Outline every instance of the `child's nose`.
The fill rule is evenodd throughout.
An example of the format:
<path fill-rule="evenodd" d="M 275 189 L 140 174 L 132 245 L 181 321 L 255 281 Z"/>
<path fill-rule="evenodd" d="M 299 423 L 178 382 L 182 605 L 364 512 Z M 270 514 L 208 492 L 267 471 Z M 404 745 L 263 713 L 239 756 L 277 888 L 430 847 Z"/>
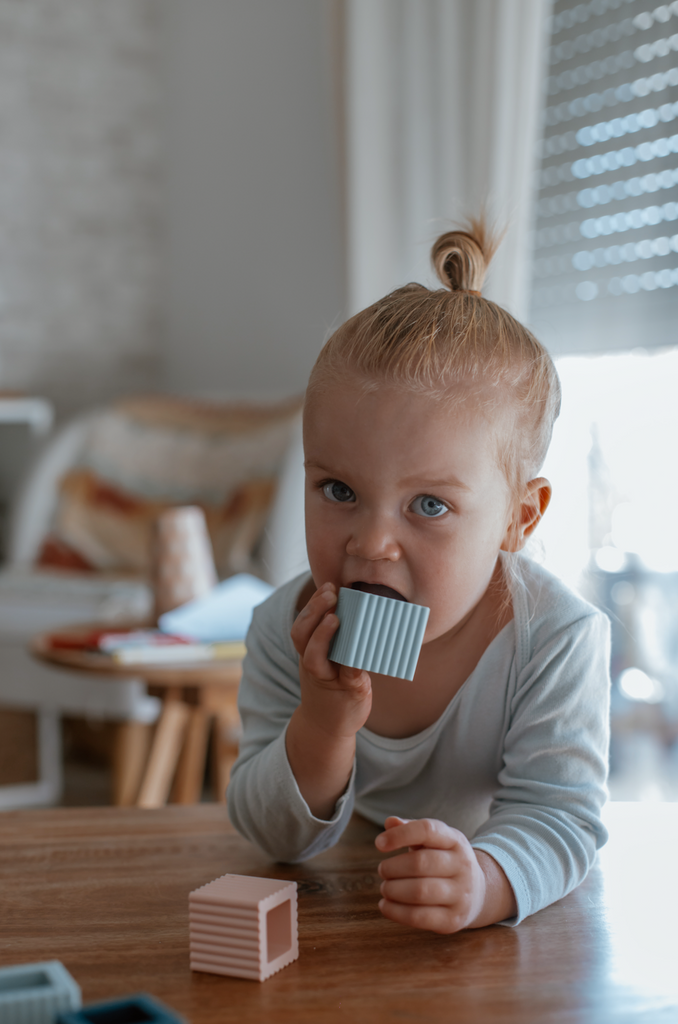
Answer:
<path fill-rule="evenodd" d="M 387 560 L 394 561 L 398 559 L 400 554 L 400 548 L 391 525 L 386 519 L 375 517 L 366 517 L 356 524 L 346 547 L 347 555 L 368 560 Z"/>

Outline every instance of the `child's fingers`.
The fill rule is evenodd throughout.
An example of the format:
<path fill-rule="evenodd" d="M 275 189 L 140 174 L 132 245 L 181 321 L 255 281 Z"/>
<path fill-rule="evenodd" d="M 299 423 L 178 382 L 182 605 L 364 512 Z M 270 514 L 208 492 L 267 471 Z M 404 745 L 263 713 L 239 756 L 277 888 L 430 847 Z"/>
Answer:
<path fill-rule="evenodd" d="M 453 880 L 446 878 L 426 877 L 424 878 L 400 878 L 381 882 L 380 892 L 383 897 L 393 902 L 411 905 L 452 907 L 457 903 L 459 898 L 458 887 Z"/>
<path fill-rule="evenodd" d="M 329 613 L 319 622 L 306 645 L 302 657 L 304 668 L 317 679 L 329 681 L 337 678 L 339 674 L 339 667 L 331 663 L 328 659 L 329 648 L 333 637 L 339 626 L 339 619 L 335 614 Z"/>
<path fill-rule="evenodd" d="M 409 822 L 412 819 L 405 819 L 401 817 L 397 816 L 390 816 L 385 820 L 384 824 L 384 828 L 387 830 Z"/>
<path fill-rule="evenodd" d="M 464 928 L 475 918 L 484 898 L 484 877 L 472 847 L 463 833 L 435 819 L 408 820 L 387 819 L 386 829 L 375 841 L 379 849 L 386 852 L 407 846 L 407 851 L 385 859 L 379 864 L 379 873 L 382 879 L 380 908 L 386 917 L 403 924 L 443 933 L 452 933 Z"/>
<path fill-rule="evenodd" d="M 313 596 L 297 617 L 292 627 L 291 635 L 295 648 L 299 654 L 303 655 L 311 637 L 325 616 L 336 606 L 337 598 L 334 586 L 328 583 L 323 585 Z"/>
<path fill-rule="evenodd" d="M 450 934 L 460 930 L 463 926 L 461 919 L 447 908 L 440 906 L 426 906 L 404 904 L 395 902 L 382 898 L 379 902 L 379 909 L 384 916 L 403 925 L 444 934 Z"/>
<path fill-rule="evenodd" d="M 425 877 L 450 878 L 456 877 L 464 868 L 463 858 L 459 856 L 456 850 L 441 850 L 430 848 L 423 848 L 384 859 L 379 865 L 378 869 L 380 877 L 385 880 L 393 879 Z"/>
<path fill-rule="evenodd" d="M 415 819 L 404 823 L 390 826 L 375 839 L 375 844 L 380 851 L 385 852 L 395 851 L 404 847 L 414 847 L 421 846 L 442 849 L 454 849 L 464 838 L 462 833 L 435 819 Z"/>
<path fill-rule="evenodd" d="M 338 665 L 339 671 L 339 678 L 343 688 L 352 690 L 357 692 L 371 689 L 371 677 L 367 671 L 348 666 Z"/>

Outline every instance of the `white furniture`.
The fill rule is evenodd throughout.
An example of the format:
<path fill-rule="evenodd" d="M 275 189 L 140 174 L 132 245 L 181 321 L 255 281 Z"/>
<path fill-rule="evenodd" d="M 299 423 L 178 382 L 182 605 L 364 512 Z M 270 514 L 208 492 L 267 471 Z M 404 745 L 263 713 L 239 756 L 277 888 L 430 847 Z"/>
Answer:
<path fill-rule="evenodd" d="M 6 396 L 0 398 L 0 424 L 26 424 L 34 435 L 47 435 L 53 426 L 54 412 L 51 403 L 43 398 L 27 396 Z"/>
<path fill-rule="evenodd" d="M 159 700 L 147 694 L 145 685 L 138 679 L 107 681 L 100 677 L 58 671 L 31 658 L 26 643 L 36 633 L 86 621 L 118 622 L 143 618 L 151 611 L 151 592 L 144 582 L 95 574 L 47 571 L 33 568 L 41 543 L 49 529 L 57 502 L 59 480 L 78 461 L 89 434 L 102 412 L 79 417 L 49 441 L 17 496 L 11 515 L 7 566 L 0 572 L 0 705 L 35 711 L 38 717 L 40 779 L 37 783 L 0 787 L 0 809 L 58 803 L 62 790 L 60 716 L 69 714 L 118 721 L 154 721 L 159 712 Z M 300 424 L 296 429 L 281 474 L 280 483 L 267 526 L 261 557 L 264 575 L 277 586 L 306 568 L 303 516 L 303 463 Z"/>

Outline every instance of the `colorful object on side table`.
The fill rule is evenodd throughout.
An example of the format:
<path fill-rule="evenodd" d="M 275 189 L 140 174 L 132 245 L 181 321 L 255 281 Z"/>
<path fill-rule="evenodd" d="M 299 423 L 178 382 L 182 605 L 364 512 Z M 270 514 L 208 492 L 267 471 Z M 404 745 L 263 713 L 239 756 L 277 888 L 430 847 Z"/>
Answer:
<path fill-rule="evenodd" d="M 297 883 L 279 880 L 227 874 L 189 893 L 190 965 L 193 970 L 263 981 L 298 958 Z"/>
<path fill-rule="evenodd" d="M 158 518 L 156 530 L 154 584 L 157 616 L 204 595 L 216 585 L 217 577 L 211 543 L 203 510 L 197 506 L 181 506 L 164 511 Z"/>
<path fill-rule="evenodd" d="M 329 655 L 330 660 L 343 665 L 409 680 L 413 679 L 430 611 L 427 607 L 342 587 L 339 591 L 336 613 L 340 621 L 340 626 L 334 638 Z"/>
<path fill-rule="evenodd" d="M 215 661 L 242 660 L 247 653 L 243 640 L 216 642 L 195 642 L 190 638 L 169 634 L 157 629 L 142 628 L 118 632 L 107 630 L 97 630 L 86 633 L 79 632 L 52 634 L 47 638 L 49 649 L 56 651 L 78 651 L 101 654 L 111 658 L 115 663 L 129 665 L 168 665 Z"/>
<path fill-rule="evenodd" d="M 189 640 L 182 636 L 175 636 L 154 628 L 140 628 L 114 632 L 102 632 L 99 636 L 97 646 L 100 651 L 111 653 L 132 648 L 137 649 L 146 649 L 152 647 L 163 647 L 189 644 Z"/>
<path fill-rule="evenodd" d="M 186 1024 L 186 1019 L 175 1012 L 153 997 L 144 993 L 118 999 L 89 1005 L 75 1012 L 59 1014 L 54 1024 Z"/>
<path fill-rule="evenodd" d="M 221 643 L 188 643 L 142 647 L 132 647 L 120 649 L 112 652 L 113 659 L 117 664 L 134 665 L 169 665 L 190 664 L 216 661 L 243 660 L 247 652 L 243 641 L 230 641 Z"/>
<path fill-rule="evenodd" d="M 187 645 L 190 641 L 183 637 L 173 636 L 159 630 L 150 628 L 130 629 L 114 632 L 110 628 L 92 630 L 85 633 L 77 631 L 73 632 L 53 633 L 49 635 L 48 641 L 50 650 L 74 650 L 112 654 L 119 650 L 130 648 L 170 647 L 178 645 Z"/>
<path fill-rule="evenodd" d="M 60 961 L 54 961 L 23 964 L 0 969 L 0 1021 L 4 1024 L 52 1024 L 59 1011 L 77 1010 L 81 1005 L 81 989 Z"/>
<path fill-rule="evenodd" d="M 78 632 L 73 632 L 53 633 L 48 636 L 48 645 L 51 650 L 71 650 L 88 651 L 92 652 L 102 650 L 100 646 L 100 642 L 102 638 L 110 634 L 110 629 L 104 630 L 99 629 L 90 631 L 86 633 Z"/>

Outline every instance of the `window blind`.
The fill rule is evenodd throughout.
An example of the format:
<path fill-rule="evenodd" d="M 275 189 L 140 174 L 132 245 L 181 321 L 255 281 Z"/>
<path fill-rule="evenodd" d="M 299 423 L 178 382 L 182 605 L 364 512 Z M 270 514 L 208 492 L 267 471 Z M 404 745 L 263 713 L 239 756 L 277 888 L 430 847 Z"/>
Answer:
<path fill-rule="evenodd" d="M 649 7 L 647 0 L 591 0 L 585 3 L 555 0 L 551 22 L 546 103 L 544 111 L 534 249 L 531 322 L 539 335 L 556 352 L 597 351 L 678 344 L 678 2 Z"/>

